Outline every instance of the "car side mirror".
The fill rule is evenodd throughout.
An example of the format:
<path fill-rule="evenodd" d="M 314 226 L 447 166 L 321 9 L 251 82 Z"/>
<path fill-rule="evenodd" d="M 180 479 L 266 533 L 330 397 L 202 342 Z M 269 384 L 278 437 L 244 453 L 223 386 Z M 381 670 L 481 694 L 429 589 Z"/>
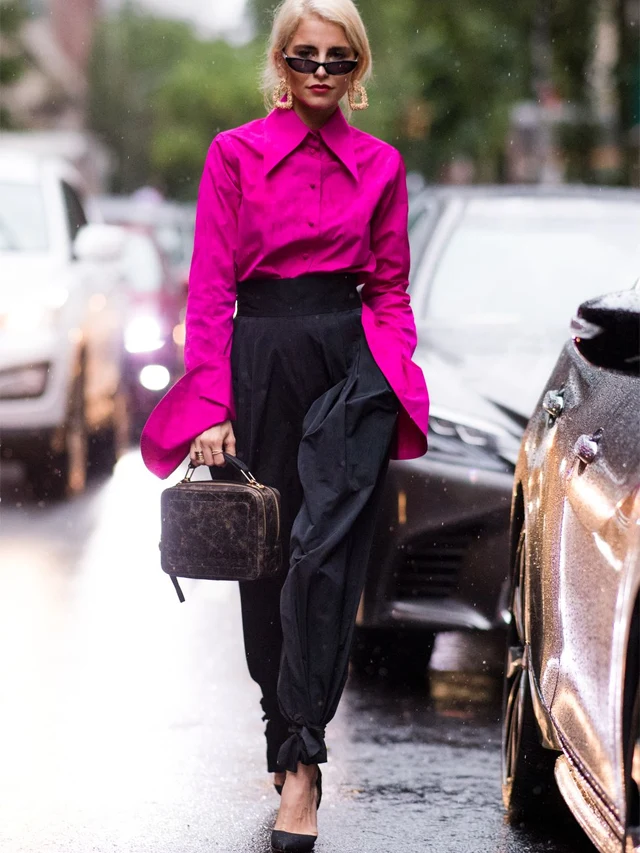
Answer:
<path fill-rule="evenodd" d="M 579 353 L 592 364 L 598 367 L 634 375 L 640 374 L 640 292 L 639 281 L 633 289 L 609 294 L 586 301 L 578 309 L 577 315 L 570 324 L 574 344 Z"/>
<path fill-rule="evenodd" d="M 117 261 L 123 254 L 126 237 L 126 231 L 118 226 L 99 223 L 89 223 L 80 228 L 73 242 L 74 257 L 81 261 L 102 262 Z"/>

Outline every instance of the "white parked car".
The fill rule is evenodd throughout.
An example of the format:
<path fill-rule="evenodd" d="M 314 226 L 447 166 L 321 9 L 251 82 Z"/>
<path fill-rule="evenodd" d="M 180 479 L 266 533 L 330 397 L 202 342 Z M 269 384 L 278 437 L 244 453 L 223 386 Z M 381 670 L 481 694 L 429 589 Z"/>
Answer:
<path fill-rule="evenodd" d="M 4 150 L 0 152 L 0 436 L 3 458 L 22 461 L 37 498 L 60 498 L 83 490 L 88 465 L 112 464 L 127 437 L 127 413 L 121 378 L 123 354 L 122 335 L 125 300 L 118 262 L 125 237 L 119 228 L 102 224 L 87 224 L 79 175 L 64 161 Z"/>

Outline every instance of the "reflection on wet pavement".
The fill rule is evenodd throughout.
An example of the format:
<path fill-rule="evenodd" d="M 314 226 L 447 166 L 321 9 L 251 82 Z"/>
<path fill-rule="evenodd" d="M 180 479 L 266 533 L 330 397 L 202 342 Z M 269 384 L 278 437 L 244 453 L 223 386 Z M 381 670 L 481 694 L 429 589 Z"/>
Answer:
<path fill-rule="evenodd" d="M 0 846 L 1 853 L 145 853 L 201 853 L 265 853 L 278 801 L 265 771 L 258 691 L 246 672 L 242 648 L 237 590 L 233 583 L 184 582 L 187 603 L 179 606 L 171 584 L 158 567 L 160 483 L 145 472 L 136 452 L 120 460 L 113 478 L 92 484 L 86 495 L 65 505 L 35 505 L 21 489 L 20 481 L 3 472 L 0 541 Z M 428 681 L 413 689 L 351 679 L 329 735 L 330 759 L 326 772 L 317 853 L 420 851 L 443 853 L 586 853 L 593 850 L 576 829 L 541 828 L 537 833 L 507 824 L 500 803 L 499 714 L 500 705 L 499 642 L 493 637 L 452 635 L 439 636 Z"/>

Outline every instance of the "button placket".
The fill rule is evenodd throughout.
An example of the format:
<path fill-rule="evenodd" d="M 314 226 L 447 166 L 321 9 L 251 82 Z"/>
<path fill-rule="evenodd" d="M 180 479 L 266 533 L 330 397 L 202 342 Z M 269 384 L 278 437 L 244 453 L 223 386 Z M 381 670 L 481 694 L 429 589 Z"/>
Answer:
<path fill-rule="evenodd" d="M 317 149 L 314 150 L 314 146 L 318 143 L 311 139 L 309 142 L 310 153 L 314 154 L 314 159 L 311 165 L 307 176 L 308 186 L 305 196 L 308 200 L 306 211 L 306 230 L 310 241 L 314 241 L 318 233 L 320 221 L 320 205 L 322 170 L 322 164 L 319 156 L 321 152 Z M 311 251 L 307 251 L 302 254 L 303 260 L 308 261 L 313 253 Z"/>

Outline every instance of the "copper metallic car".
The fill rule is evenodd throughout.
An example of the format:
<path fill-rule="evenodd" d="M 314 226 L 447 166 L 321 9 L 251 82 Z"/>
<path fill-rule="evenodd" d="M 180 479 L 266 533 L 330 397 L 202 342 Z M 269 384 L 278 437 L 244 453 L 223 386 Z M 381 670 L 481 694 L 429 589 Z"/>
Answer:
<path fill-rule="evenodd" d="M 640 852 L 640 282 L 631 290 L 583 302 L 572 325 L 573 339 L 566 344 L 527 426 L 515 472 L 511 533 L 511 567 L 503 726 L 503 799 L 508 811 L 524 819 L 554 806 L 560 794 L 599 851 L 622 853 Z"/>

